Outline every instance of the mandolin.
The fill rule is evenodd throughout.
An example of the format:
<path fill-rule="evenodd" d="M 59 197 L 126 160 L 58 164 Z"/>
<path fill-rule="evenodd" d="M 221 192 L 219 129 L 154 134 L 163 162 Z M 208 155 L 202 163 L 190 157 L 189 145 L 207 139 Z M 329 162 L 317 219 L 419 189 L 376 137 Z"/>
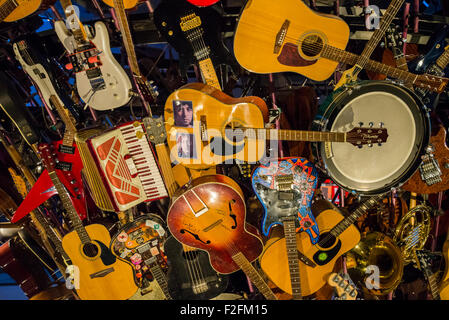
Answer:
<path fill-rule="evenodd" d="M 311 10 L 303 1 L 291 0 L 283 0 L 274 2 L 269 0 L 254 0 L 247 2 L 240 16 L 234 38 L 234 50 L 236 58 L 240 65 L 249 71 L 257 73 L 295 72 L 317 81 L 323 81 L 329 78 L 334 72 L 339 62 L 351 65 L 357 65 L 359 56 L 344 50 L 349 38 L 349 27 L 340 17 L 321 14 Z M 439 93 L 444 91 L 449 79 L 427 74 L 418 75 L 371 60 L 366 59 L 364 66 L 366 70 L 384 74 L 391 78 L 399 79 L 407 83 Z"/>
<path fill-rule="evenodd" d="M 55 170 L 56 161 L 53 157 L 50 145 L 40 144 L 39 149 L 44 164 L 60 198 L 73 227 L 75 230 L 65 235 L 62 240 L 62 247 L 74 265 L 79 268 L 79 274 L 74 277 L 79 279 L 79 286 L 76 287 L 78 296 L 83 300 L 123 300 L 129 298 L 137 291 L 137 287 L 133 280 L 133 271 L 128 264 L 116 258 L 111 252 L 108 247 L 111 240 L 108 230 L 103 225 L 97 224 L 92 224 L 85 227 L 78 215 L 63 184 L 60 182 Z M 77 283 L 76 278 L 73 282 Z"/>
<path fill-rule="evenodd" d="M 242 269 L 266 299 L 276 300 L 276 297 L 251 262 L 257 259 L 263 250 L 263 245 L 257 229 L 245 221 L 246 213 L 246 208 L 243 194 L 238 184 L 231 179 L 223 175 L 211 175 L 198 178 L 178 190 L 173 197 L 167 216 L 167 224 L 172 235 L 184 245 L 206 251 L 208 253 L 210 262 L 215 271 L 222 274 L 229 274 Z"/>
<path fill-rule="evenodd" d="M 297 251 L 296 230 L 303 231 L 309 234 L 312 243 L 316 243 L 319 236 L 319 230 L 314 218 L 310 209 L 310 204 L 317 185 L 317 173 L 314 167 L 310 162 L 303 158 L 283 158 L 258 167 L 255 170 L 252 177 L 252 186 L 258 198 L 264 206 L 265 213 L 262 224 L 262 231 L 267 236 L 274 225 L 283 225 L 286 248 L 285 246 L 289 272 L 284 275 L 286 278 L 290 278 L 290 286 L 286 292 L 292 295 L 295 300 L 302 300 L 300 271 Z M 270 277 L 270 273 L 266 274 Z"/>
<path fill-rule="evenodd" d="M 266 152 L 266 140 L 270 140 L 270 148 L 277 151 L 278 140 L 297 141 L 326 141 L 350 143 L 360 148 L 366 145 L 373 148 L 373 144 L 381 144 L 387 141 L 388 134 L 386 128 L 361 127 L 353 128 L 347 132 L 333 132 L 265 129 L 265 124 L 268 120 L 268 111 L 265 103 L 260 97 L 250 96 L 239 98 L 233 98 L 214 88 L 205 84 L 197 83 L 190 83 L 173 92 L 168 98 L 165 105 L 165 126 L 167 133 L 167 140 L 172 159 L 191 169 L 204 169 L 218 164 L 230 162 L 234 159 L 253 163 L 262 159 Z"/>
<path fill-rule="evenodd" d="M 312 244 L 309 236 L 305 233 L 299 233 L 296 235 L 298 260 L 300 261 L 299 266 L 301 277 L 301 283 L 302 293 L 304 296 L 311 295 L 325 285 L 329 276 L 332 272 L 337 259 L 343 254 L 356 246 L 360 239 L 360 233 L 353 223 L 360 217 L 365 214 L 367 210 L 373 207 L 382 199 L 383 195 L 379 195 L 370 198 L 364 202 L 353 212 L 349 216 L 345 217 L 335 208 L 326 209 L 315 216 L 320 232 L 319 240 L 316 244 Z M 260 259 L 261 268 L 279 288 L 287 292 L 289 291 L 290 283 L 289 279 L 285 275 L 288 271 L 288 260 L 285 248 L 286 244 L 286 239 L 281 235 L 276 235 L 269 239 L 265 245 L 264 250 Z M 329 207 L 326 201 L 326 207 Z"/>
<path fill-rule="evenodd" d="M 0 0 L 0 22 L 11 22 L 19 20 L 24 18 L 36 12 L 36 11 L 45 10 L 56 2 L 56 0 Z"/>

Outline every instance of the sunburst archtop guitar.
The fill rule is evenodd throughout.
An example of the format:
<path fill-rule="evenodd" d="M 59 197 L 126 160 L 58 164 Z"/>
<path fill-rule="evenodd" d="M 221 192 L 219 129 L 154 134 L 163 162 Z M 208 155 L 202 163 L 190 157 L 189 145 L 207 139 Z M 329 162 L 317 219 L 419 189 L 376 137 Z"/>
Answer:
<path fill-rule="evenodd" d="M 254 73 L 295 72 L 317 81 L 324 81 L 330 77 L 340 62 L 356 66 L 359 57 L 349 52 L 344 51 L 349 38 L 349 26 L 338 16 L 324 15 L 313 11 L 300 0 L 281 0 L 277 1 L 265 0 L 249 0 L 243 10 L 235 32 L 234 43 L 234 51 L 237 60 L 242 67 Z M 437 92 L 441 92 L 445 89 L 449 79 L 426 74 L 418 75 L 371 60 L 368 60 L 364 66 L 368 70 L 387 75 L 391 78 L 400 79 L 406 83 Z"/>

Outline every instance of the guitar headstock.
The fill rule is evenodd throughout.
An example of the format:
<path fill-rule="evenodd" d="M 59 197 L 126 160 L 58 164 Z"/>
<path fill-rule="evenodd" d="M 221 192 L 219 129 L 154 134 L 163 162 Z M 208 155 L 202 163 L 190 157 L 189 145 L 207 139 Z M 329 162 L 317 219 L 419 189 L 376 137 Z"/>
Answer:
<path fill-rule="evenodd" d="M 194 13 L 192 13 L 185 16 L 181 17 L 180 26 L 182 31 L 185 32 L 201 26 L 202 22 L 201 23 L 201 18 Z"/>
<path fill-rule="evenodd" d="M 391 24 L 389 28 L 385 31 L 384 41 L 380 44 L 387 48 L 391 50 L 395 53 L 395 51 L 399 52 L 403 52 L 404 41 L 403 40 L 399 25 Z"/>
<path fill-rule="evenodd" d="M 367 145 L 371 147 L 375 144 L 381 145 L 381 144 L 386 142 L 388 137 L 388 133 L 386 128 L 382 128 L 382 122 L 381 127 L 377 128 L 369 127 L 370 128 L 364 127 L 357 127 L 346 133 L 346 141 L 360 148 L 364 145 Z"/>
<path fill-rule="evenodd" d="M 156 89 L 156 87 L 152 85 L 153 81 L 149 81 L 143 77 L 139 77 L 135 76 L 136 83 L 138 87 L 139 92 L 140 92 L 145 100 L 149 102 L 155 102 L 159 94 L 159 93 Z"/>
<path fill-rule="evenodd" d="M 143 120 L 144 126 L 146 130 L 149 141 L 155 144 L 156 145 L 164 143 L 167 137 L 165 129 L 164 122 L 162 117 L 156 118 L 148 117 L 144 117 Z"/>
<path fill-rule="evenodd" d="M 348 275 L 337 273 L 333 273 L 329 276 L 328 280 L 328 284 L 336 288 L 337 293 L 338 297 L 338 300 L 356 300 L 358 292 L 357 291 L 356 287 L 352 284 Z"/>
<path fill-rule="evenodd" d="M 438 93 L 442 93 L 445 89 L 446 88 L 449 81 L 449 79 L 432 75 L 425 73 L 427 74 L 418 75 L 416 80 L 414 83 L 415 86 L 428 90 Z"/>
<path fill-rule="evenodd" d="M 15 170 L 12 168 L 8 168 L 8 170 L 12 178 L 16 188 L 20 195 L 25 199 L 28 193 L 28 192 L 25 181 L 24 180 L 21 176 L 17 174 Z"/>

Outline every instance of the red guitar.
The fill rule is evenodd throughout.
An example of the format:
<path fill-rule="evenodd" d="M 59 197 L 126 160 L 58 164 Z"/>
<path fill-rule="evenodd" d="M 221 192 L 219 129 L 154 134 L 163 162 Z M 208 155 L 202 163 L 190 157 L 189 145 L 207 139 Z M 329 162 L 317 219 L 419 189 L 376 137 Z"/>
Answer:
<path fill-rule="evenodd" d="M 197 6 L 201 7 L 205 7 L 210 6 L 218 2 L 220 0 L 186 0 L 190 3 Z"/>
<path fill-rule="evenodd" d="M 81 174 L 83 166 L 76 144 L 73 144 L 73 154 L 62 152 L 63 148 L 63 140 L 52 143 L 58 162 L 56 172 L 59 179 L 68 191 L 78 214 L 82 220 L 87 219 L 87 214 L 85 194 Z M 11 222 L 15 223 L 20 220 L 30 212 L 57 193 L 57 192 L 46 169 L 44 170 L 24 200 L 19 206 L 11 220 Z"/>
<path fill-rule="evenodd" d="M 250 263 L 259 257 L 263 249 L 263 245 L 256 228 L 245 222 L 246 208 L 242 191 L 236 182 L 224 175 L 208 175 L 196 179 L 175 192 L 167 217 L 167 224 L 173 236 L 185 245 L 207 251 L 212 266 L 218 273 L 227 274 L 242 269 L 264 296 L 268 299 L 276 299 L 274 294 L 259 274 Z"/>

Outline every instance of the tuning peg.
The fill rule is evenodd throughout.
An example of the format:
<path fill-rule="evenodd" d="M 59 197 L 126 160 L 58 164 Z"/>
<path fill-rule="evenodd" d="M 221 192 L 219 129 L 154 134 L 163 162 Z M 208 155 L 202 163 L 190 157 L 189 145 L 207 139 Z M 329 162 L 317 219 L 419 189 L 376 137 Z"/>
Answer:
<path fill-rule="evenodd" d="M 369 122 L 369 126 L 372 127 L 373 127 L 374 123 L 373 122 Z"/>
<path fill-rule="evenodd" d="M 357 146 L 360 150 L 362 147 L 362 145 L 357 145 Z"/>
<path fill-rule="evenodd" d="M 380 129 L 381 128 L 383 128 L 384 123 L 383 122 L 379 122 Z"/>
<path fill-rule="evenodd" d="M 362 127 L 364 123 L 362 122 L 360 122 L 358 123 L 360 127 Z"/>
<path fill-rule="evenodd" d="M 368 147 L 373 147 L 373 145 L 374 144 L 370 143 L 369 142 Z"/>

